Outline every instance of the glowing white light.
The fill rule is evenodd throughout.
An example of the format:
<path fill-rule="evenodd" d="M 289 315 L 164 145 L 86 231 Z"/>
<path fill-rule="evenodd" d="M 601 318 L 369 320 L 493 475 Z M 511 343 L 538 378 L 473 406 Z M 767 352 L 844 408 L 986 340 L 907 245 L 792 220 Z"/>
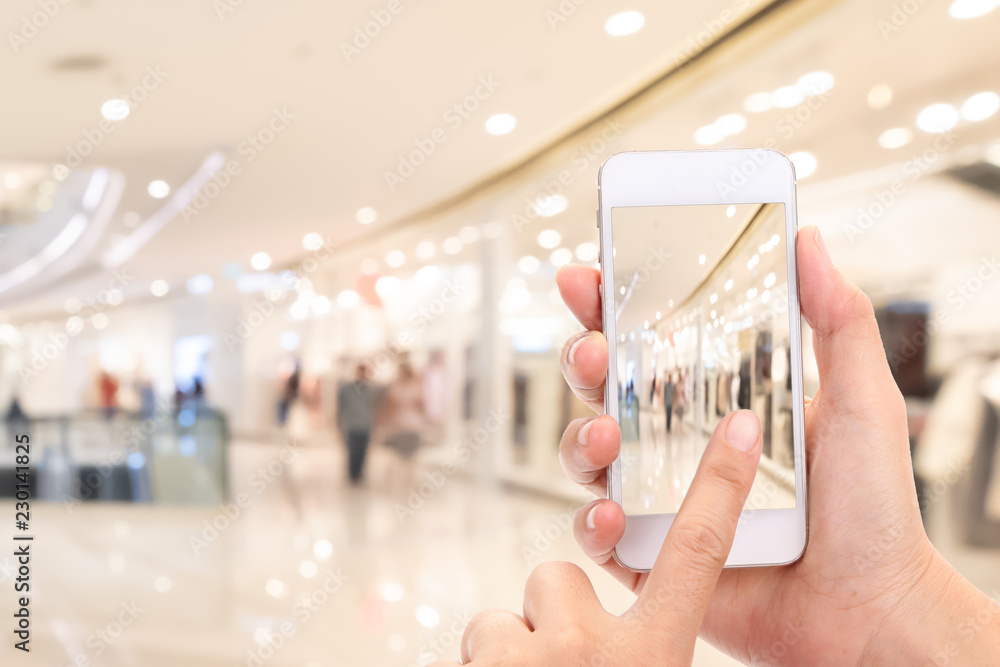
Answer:
<path fill-rule="evenodd" d="M 705 254 L 700 254 L 698 260 L 699 265 L 703 265 L 706 263 L 706 259 L 707 259 Z"/>
<path fill-rule="evenodd" d="M 130 112 L 130 108 L 128 104 L 125 100 L 114 98 L 116 99 L 110 99 L 104 102 L 101 107 L 101 113 L 104 118 L 111 121 L 118 121 L 127 117 Z"/>
<path fill-rule="evenodd" d="M 416 272 L 415 277 L 416 282 L 419 284 L 427 287 L 435 285 L 441 278 L 441 271 L 435 266 L 429 265 L 423 267 Z"/>
<path fill-rule="evenodd" d="M 766 288 L 772 288 L 776 282 L 776 274 L 772 272 L 765 277 L 763 283 Z"/>
<path fill-rule="evenodd" d="M 305 235 L 302 240 L 302 244 L 305 249 L 311 251 L 317 250 L 323 246 L 324 240 L 320 234 L 313 232 Z"/>
<path fill-rule="evenodd" d="M 710 303 L 715 304 L 718 300 L 718 294 L 713 292 L 710 296 Z"/>
<path fill-rule="evenodd" d="M 878 142 L 881 147 L 888 149 L 894 149 L 907 145 L 912 139 L 912 132 L 907 128 L 895 128 L 884 131 L 878 138 Z"/>
<path fill-rule="evenodd" d="M 598 256 L 599 253 L 598 248 L 594 243 L 588 242 L 584 242 L 577 246 L 575 253 L 576 257 L 581 261 L 587 262 L 595 260 Z"/>
<path fill-rule="evenodd" d="M 405 262 L 406 258 L 404 253 L 398 250 L 393 250 L 386 255 L 385 262 L 389 267 L 396 268 L 401 267 Z"/>
<path fill-rule="evenodd" d="M 760 113 L 770 110 L 773 106 L 773 95 L 769 92 L 762 92 L 750 95 L 743 101 L 743 108 L 750 113 Z"/>
<path fill-rule="evenodd" d="M 301 320 L 307 317 L 309 313 L 309 308 L 308 304 L 302 301 L 295 301 L 290 305 L 289 312 L 291 317 L 296 320 Z"/>
<path fill-rule="evenodd" d="M 458 235 L 460 240 L 466 245 L 474 243 L 480 238 L 480 230 L 474 226 L 469 225 L 464 227 L 460 230 Z"/>
<path fill-rule="evenodd" d="M 392 581 L 383 581 L 378 586 L 378 592 L 380 597 L 389 602 L 396 602 L 402 599 L 405 592 L 403 586 L 396 582 Z"/>
<path fill-rule="evenodd" d="M 153 296 L 161 297 L 167 294 L 169 290 L 169 284 L 165 280 L 159 279 L 153 281 L 150 285 L 150 291 Z"/>
<path fill-rule="evenodd" d="M 814 173 L 817 167 L 817 159 L 810 153 L 803 151 L 799 151 L 788 156 L 795 168 L 796 178 L 801 179 L 806 178 Z"/>
<path fill-rule="evenodd" d="M 625 11 L 612 16 L 605 22 L 605 29 L 608 34 L 614 36 L 626 36 L 635 33 L 643 27 L 645 20 L 643 15 L 637 11 Z"/>
<path fill-rule="evenodd" d="M 359 224 L 366 225 L 373 223 L 377 220 L 377 211 L 371 207 L 362 207 L 356 211 L 355 218 Z"/>
<path fill-rule="evenodd" d="M 309 579 L 315 577 L 318 572 L 318 568 L 315 562 L 306 560 L 299 564 L 299 572 L 302 577 Z"/>
<path fill-rule="evenodd" d="M 104 313 L 95 313 L 91 318 L 91 324 L 95 329 L 100 330 L 106 328 L 109 322 L 108 316 Z"/>
<path fill-rule="evenodd" d="M 830 90 L 834 84 L 834 78 L 830 73 L 823 71 L 818 71 L 804 75 L 798 80 L 796 85 L 801 91 L 807 95 L 820 95 Z"/>
<path fill-rule="evenodd" d="M 716 120 L 715 125 L 724 135 L 728 136 L 737 134 L 746 128 L 747 124 L 746 118 L 740 114 L 734 113 L 722 116 Z"/>
<path fill-rule="evenodd" d="M 554 266 L 559 267 L 567 264 L 572 260 L 573 254 L 568 248 L 560 248 L 553 251 L 550 256 L 550 261 Z"/>
<path fill-rule="evenodd" d="M 540 197 L 534 201 L 533 206 L 536 213 L 542 217 L 552 217 L 560 213 L 566 209 L 568 205 L 568 201 L 566 197 L 557 194 Z"/>
<path fill-rule="evenodd" d="M 267 270 L 272 265 L 272 260 L 269 254 L 265 252 L 256 252 L 251 258 L 250 263 L 252 268 L 259 271 Z"/>
<path fill-rule="evenodd" d="M 733 205 L 731 205 L 727 207 L 726 213 L 727 217 L 734 217 L 736 213 L 736 207 Z"/>
<path fill-rule="evenodd" d="M 703 126 L 696 131 L 694 135 L 694 141 L 700 145 L 713 145 L 718 143 L 725 138 L 725 133 L 719 128 L 715 124 Z"/>
<path fill-rule="evenodd" d="M 515 129 L 517 122 L 515 117 L 508 113 L 495 114 L 486 120 L 485 129 L 489 134 L 499 136 L 508 134 Z"/>
<path fill-rule="evenodd" d="M 518 262 L 518 267 L 521 272 L 527 274 L 534 274 L 540 267 L 541 263 L 539 259 L 533 256 L 523 256 Z"/>
<path fill-rule="evenodd" d="M 162 199 L 166 197 L 170 194 L 171 188 L 165 181 L 157 179 L 150 182 L 147 188 L 148 194 L 155 199 Z"/>
<path fill-rule="evenodd" d="M 917 117 L 917 124 L 920 129 L 930 133 L 939 133 L 947 131 L 955 127 L 958 121 L 959 117 L 958 111 L 952 106 L 948 104 L 938 103 L 927 107 L 920 112 Z"/>
<path fill-rule="evenodd" d="M 734 280 L 730 278 L 725 282 L 724 287 L 725 291 L 728 291 L 732 289 L 734 285 Z"/>
<path fill-rule="evenodd" d="M 440 614 L 434 609 L 427 605 L 419 605 L 415 611 L 415 615 L 419 623 L 424 627 L 429 629 L 438 626 L 440 619 Z"/>
<path fill-rule="evenodd" d="M 954 18 L 959 19 L 970 19 L 982 16 L 990 12 L 1000 4 L 997 0 L 956 0 L 949 6 L 949 15 Z"/>
<path fill-rule="evenodd" d="M 190 293 L 195 295 L 204 294 L 211 292 L 214 286 L 214 280 L 207 274 L 199 274 L 189 279 L 187 283 L 187 288 Z"/>
<path fill-rule="evenodd" d="M 349 309 L 358 305 L 360 301 L 360 297 L 357 292 L 350 290 L 343 290 L 337 297 L 337 302 L 339 306 L 345 309 Z"/>
<path fill-rule="evenodd" d="M 280 344 L 283 350 L 288 351 L 294 351 L 299 347 L 300 341 L 300 336 L 296 331 L 290 330 L 286 330 L 281 335 L 280 340 Z"/>
<path fill-rule="evenodd" d="M 961 109 L 961 114 L 964 119 L 968 121 L 982 121 L 994 115 L 1000 107 L 1000 96 L 992 92 L 981 92 L 970 97 L 963 105 Z"/>
<path fill-rule="evenodd" d="M 402 291 L 402 283 L 400 279 L 394 276 L 383 276 L 376 281 L 376 291 L 378 295 L 384 298 L 396 296 Z"/>
<path fill-rule="evenodd" d="M 325 296 L 318 296 L 311 302 L 310 306 L 314 314 L 321 316 L 325 315 L 330 312 L 332 304 L 329 298 Z"/>
<path fill-rule="evenodd" d="M 540 246 L 546 249 L 552 249 L 558 247 L 562 239 L 561 235 L 557 230 L 547 229 L 539 233 L 537 240 Z"/>
<path fill-rule="evenodd" d="M 324 561 L 329 559 L 333 552 L 333 546 L 328 540 L 320 539 L 314 544 L 313 551 L 315 557 L 320 561 Z"/>
<path fill-rule="evenodd" d="M 442 244 L 442 249 L 445 254 L 452 255 L 459 253 L 464 246 L 460 238 L 452 236 L 445 239 Z"/>
<path fill-rule="evenodd" d="M 10 189 L 15 189 L 21 185 L 22 181 L 22 177 L 18 173 L 14 172 L 10 172 L 5 175 L 4 180 L 4 186 Z"/>
<path fill-rule="evenodd" d="M 265 585 L 265 591 L 271 596 L 280 598 L 286 595 L 288 591 L 287 586 L 284 582 L 278 579 L 269 579 Z"/>
<path fill-rule="evenodd" d="M 884 108 L 890 104 L 892 100 L 893 94 L 892 88 L 885 84 L 878 84 L 870 89 L 867 97 L 869 105 L 875 109 L 880 109 Z"/>
<path fill-rule="evenodd" d="M 804 101 L 805 95 L 799 86 L 785 86 L 778 89 L 773 93 L 773 105 L 779 108 L 789 108 L 798 105 Z"/>
<path fill-rule="evenodd" d="M 436 249 L 435 245 L 429 241 L 423 241 L 416 246 L 415 253 L 419 259 L 427 260 L 434 256 Z"/>

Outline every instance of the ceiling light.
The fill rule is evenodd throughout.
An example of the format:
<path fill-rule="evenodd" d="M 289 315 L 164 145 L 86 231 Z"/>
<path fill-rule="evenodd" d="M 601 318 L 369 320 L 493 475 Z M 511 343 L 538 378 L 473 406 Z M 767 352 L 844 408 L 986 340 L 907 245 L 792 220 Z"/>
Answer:
<path fill-rule="evenodd" d="M 982 121 L 994 115 L 1000 107 L 1000 98 L 996 93 L 990 92 L 983 92 L 972 96 L 964 103 L 961 109 L 961 114 L 964 119 L 970 121 Z"/>
<path fill-rule="evenodd" d="M 301 301 L 296 301 L 291 304 L 289 311 L 292 318 L 296 320 L 301 320 L 307 318 L 309 311 L 309 306 L 305 303 Z"/>
<path fill-rule="evenodd" d="M 717 119 L 715 123 L 716 128 L 721 131 L 724 135 L 728 136 L 736 134 L 746 128 L 747 122 L 744 116 L 736 113 L 727 114 Z"/>
<path fill-rule="evenodd" d="M 300 336 L 295 330 L 285 330 L 280 337 L 280 344 L 283 350 L 291 352 L 297 349 L 300 343 Z"/>
<path fill-rule="evenodd" d="M 956 0 L 949 6 L 949 15 L 954 18 L 959 19 L 968 19 L 980 17 L 990 12 L 1000 4 L 997 0 Z"/>
<path fill-rule="evenodd" d="M 538 198 L 533 204 L 534 209 L 537 214 L 542 217 L 551 217 L 560 213 L 566 209 L 568 205 L 568 200 L 564 196 L 556 194 Z"/>
<path fill-rule="evenodd" d="M 360 301 L 358 293 L 352 290 L 343 290 L 337 297 L 337 302 L 339 306 L 345 309 L 349 309 L 358 305 Z"/>
<path fill-rule="evenodd" d="M 150 286 L 150 290 L 152 295 L 157 297 L 161 297 L 167 294 L 169 290 L 169 284 L 164 280 L 159 279 L 153 281 Z"/>
<path fill-rule="evenodd" d="M 214 286 L 214 280 L 207 274 L 199 274 L 189 279 L 187 283 L 187 288 L 190 293 L 195 295 L 204 294 L 211 292 Z"/>
<path fill-rule="evenodd" d="M 430 606 L 425 605 L 421 605 L 416 608 L 415 613 L 418 622 L 425 628 L 430 629 L 438 625 L 440 620 L 440 616 L 438 612 Z"/>
<path fill-rule="evenodd" d="M 572 260 L 573 254 L 568 248 L 560 248 L 553 251 L 550 256 L 550 261 L 554 266 L 559 267 L 567 264 Z"/>
<path fill-rule="evenodd" d="M 798 80 L 796 85 L 801 91 L 807 95 L 820 95 L 830 90 L 834 84 L 834 78 L 830 73 L 823 71 L 818 71 L 804 75 Z"/>
<path fill-rule="evenodd" d="M 398 250 L 393 250 L 388 253 L 385 258 L 385 263 L 392 268 L 397 268 L 402 266 L 405 262 L 406 258 L 404 253 Z"/>
<path fill-rule="evenodd" d="M 378 271 L 378 262 L 373 259 L 369 258 L 362 261 L 360 267 L 361 272 L 367 275 L 372 275 Z"/>
<path fill-rule="evenodd" d="M 252 268 L 258 271 L 263 271 L 268 269 L 272 263 L 271 257 L 265 252 L 256 252 L 251 258 L 250 263 Z"/>
<path fill-rule="evenodd" d="M 485 129 L 489 134 L 499 136 L 508 134 L 515 128 L 517 123 L 516 119 L 513 115 L 506 113 L 502 113 L 491 116 L 485 123 Z"/>
<path fill-rule="evenodd" d="M 893 128 L 882 133 L 878 138 L 878 142 L 881 147 L 888 149 L 893 149 L 901 147 L 909 143 L 912 139 L 912 132 L 906 128 Z"/>
<path fill-rule="evenodd" d="M 313 232 L 305 235 L 302 240 L 302 244 L 305 249 L 312 251 L 317 250 L 322 247 L 324 240 L 320 234 Z"/>
<path fill-rule="evenodd" d="M 712 305 L 718 301 L 718 294 L 713 292 L 710 296 L 709 300 Z"/>
<path fill-rule="evenodd" d="M 644 24 L 644 17 L 639 11 L 625 11 L 612 16 L 605 22 L 605 29 L 608 34 L 614 36 L 624 36 L 632 34 L 636 32 L 642 28 Z"/>
<path fill-rule="evenodd" d="M 459 237 L 447 237 L 442 244 L 442 250 L 446 253 L 444 254 L 453 255 L 459 253 L 462 249 L 464 245 Z"/>
<path fill-rule="evenodd" d="M 747 112 L 754 113 L 761 113 L 769 110 L 774 106 L 772 93 L 768 92 L 763 92 L 750 95 L 743 101 L 743 107 Z"/>
<path fill-rule="evenodd" d="M 726 213 L 727 217 L 734 217 L 734 216 L 736 212 L 736 207 L 733 205 L 731 205 L 727 207 Z"/>
<path fill-rule="evenodd" d="M 313 548 L 313 552 L 317 559 L 321 561 L 325 561 L 332 555 L 333 551 L 332 543 L 325 539 L 321 539 L 316 541 Z"/>
<path fill-rule="evenodd" d="M 299 572 L 302 577 L 308 579 L 315 577 L 318 572 L 318 566 L 312 561 L 306 561 L 300 562 Z"/>
<path fill-rule="evenodd" d="M 773 105 L 779 108 L 789 108 L 797 105 L 804 101 L 805 95 L 799 86 L 785 86 L 778 89 L 773 93 Z"/>
<path fill-rule="evenodd" d="M 475 227 L 470 225 L 464 227 L 460 230 L 458 235 L 463 244 L 469 244 L 474 243 L 480 238 L 480 231 Z"/>
<path fill-rule="evenodd" d="M 265 585 L 265 589 L 268 594 L 274 597 L 283 597 L 287 592 L 287 587 L 285 583 L 277 579 L 269 579 Z"/>
<path fill-rule="evenodd" d="M 893 94 L 891 87 L 885 84 L 879 84 L 874 86 L 869 90 L 867 98 L 870 106 L 875 109 L 880 109 L 884 108 L 890 104 L 892 100 Z"/>
<path fill-rule="evenodd" d="M 435 266 L 429 265 L 423 267 L 416 272 L 415 277 L 416 282 L 421 285 L 427 287 L 437 284 L 441 277 L 441 271 Z"/>
<path fill-rule="evenodd" d="M 394 276 L 386 276 L 379 278 L 376 282 L 376 293 L 383 298 L 388 297 L 396 296 L 402 291 L 402 281 L 398 278 Z"/>
<path fill-rule="evenodd" d="M 310 305 L 313 312 L 317 315 L 325 315 L 331 310 L 331 302 L 329 298 L 321 295 L 314 298 Z"/>
<path fill-rule="evenodd" d="M 817 167 L 817 159 L 811 153 L 803 151 L 799 151 L 788 156 L 795 168 L 795 172 L 797 179 L 801 179 L 806 178 L 814 173 Z"/>
<path fill-rule="evenodd" d="M 589 262 L 594 260 L 599 256 L 598 248 L 593 242 L 584 242 L 577 246 L 575 253 L 578 260 L 585 262 Z"/>
<path fill-rule="evenodd" d="M 550 229 L 540 232 L 537 239 L 540 246 L 547 249 L 552 249 L 557 247 L 561 243 L 562 237 L 558 231 Z"/>
<path fill-rule="evenodd" d="M 430 259 L 435 254 L 436 250 L 435 245 L 431 242 L 427 241 L 423 241 L 416 246 L 415 253 L 418 258 L 425 260 Z"/>
<path fill-rule="evenodd" d="M 713 124 L 704 126 L 700 128 L 695 132 L 694 137 L 695 142 L 701 145 L 713 145 L 719 143 L 725 136 L 720 128 Z"/>
<path fill-rule="evenodd" d="M 766 276 L 763 283 L 766 288 L 772 288 L 776 282 L 776 275 L 773 271 Z"/>
<path fill-rule="evenodd" d="M 14 172 L 10 172 L 5 175 L 4 180 L 4 186 L 10 189 L 14 189 L 20 186 L 22 182 L 22 179 L 19 173 Z"/>
<path fill-rule="evenodd" d="M 165 181 L 157 179 L 150 182 L 147 189 L 150 196 L 156 199 L 162 199 L 168 196 L 170 192 L 170 186 Z"/>
<path fill-rule="evenodd" d="M 376 221 L 377 217 L 377 213 L 375 209 L 371 207 L 363 207 L 358 209 L 355 216 L 357 222 L 363 225 L 367 225 Z"/>
<path fill-rule="evenodd" d="M 938 133 L 945 132 L 953 128 L 957 124 L 959 116 L 957 110 L 949 104 L 939 103 L 927 107 L 918 114 L 917 121 L 918 127 L 926 132 L 933 133 Z"/>
<path fill-rule="evenodd" d="M 540 267 L 540 260 L 533 256 L 523 256 L 518 262 L 518 268 L 522 273 L 529 274 L 535 273 Z"/>
<path fill-rule="evenodd" d="M 111 121 L 119 121 L 129 116 L 130 110 L 128 103 L 124 100 L 115 98 L 116 99 L 110 99 L 104 102 L 101 107 L 101 113 L 104 118 Z"/>
<path fill-rule="evenodd" d="M 734 285 L 734 280 L 731 278 L 726 281 L 724 285 L 725 292 L 731 290 Z"/>
<path fill-rule="evenodd" d="M 706 255 L 704 254 L 700 254 L 698 260 L 699 265 L 704 265 L 706 261 Z"/>
<path fill-rule="evenodd" d="M 104 313 L 95 313 L 91 318 L 91 323 L 94 328 L 98 330 L 104 329 L 108 324 L 109 320 L 108 316 Z"/>

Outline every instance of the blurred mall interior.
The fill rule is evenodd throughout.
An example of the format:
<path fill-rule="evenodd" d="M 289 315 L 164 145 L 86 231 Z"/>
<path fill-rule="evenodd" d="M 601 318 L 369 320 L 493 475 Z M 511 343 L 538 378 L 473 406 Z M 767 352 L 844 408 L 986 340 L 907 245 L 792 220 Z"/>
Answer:
<path fill-rule="evenodd" d="M 799 223 L 820 226 L 835 262 L 872 297 L 895 378 L 906 397 L 920 505 L 931 539 L 960 572 L 985 591 L 1000 589 L 1000 458 L 997 452 L 1000 391 L 1000 116 L 1000 13 L 997 0 L 751 0 L 473 3 L 453 0 L 138 3 L 121 0 L 8 0 L 0 13 L 7 43 L 0 62 L 6 92 L 0 145 L 0 404 L 8 433 L 27 428 L 33 440 L 33 665 L 417 665 L 457 656 L 461 631 L 475 612 L 496 606 L 520 611 L 525 578 L 538 561 L 560 559 L 581 564 L 608 610 L 624 611 L 633 597 L 581 553 L 572 536 L 571 516 L 589 496 L 567 480 L 556 457 L 562 428 L 590 411 L 567 390 L 557 364 L 564 341 L 580 329 L 554 288 L 556 268 L 571 262 L 597 265 L 597 171 L 606 157 L 624 150 L 769 147 L 789 155 L 797 170 Z M 714 407 L 744 405 L 737 357 L 711 402 Z M 764 294 L 747 283 L 747 298 L 718 303 L 722 323 L 754 308 Z M 0 496 L 13 503 L 14 441 L 7 436 L 0 471 Z M 649 396 L 660 420 L 665 373 L 633 389 Z M 700 642 L 695 665 L 736 664 Z M 818 383 L 807 330 L 804 353 L 806 394 Z M 8 592 L 15 560 L 0 556 L 0 582 Z M 0 663 L 29 665 L 5 640 Z M 9 618 L 14 598 L 0 595 L 0 615 Z"/>

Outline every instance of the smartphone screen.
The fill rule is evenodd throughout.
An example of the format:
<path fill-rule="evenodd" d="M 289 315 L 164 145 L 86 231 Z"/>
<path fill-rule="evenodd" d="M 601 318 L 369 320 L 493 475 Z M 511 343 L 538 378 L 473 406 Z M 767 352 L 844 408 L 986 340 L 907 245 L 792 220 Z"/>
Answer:
<path fill-rule="evenodd" d="M 751 409 L 761 420 L 764 450 L 745 509 L 780 509 L 796 507 L 793 435 L 793 401 L 785 206 L 781 203 L 764 204 L 614 207 L 611 213 L 616 331 L 617 394 L 622 440 L 620 469 L 622 505 L 626 515 L 676 513 L 688 489 L 712 431 L 725 416 L 736 409 Z"/>

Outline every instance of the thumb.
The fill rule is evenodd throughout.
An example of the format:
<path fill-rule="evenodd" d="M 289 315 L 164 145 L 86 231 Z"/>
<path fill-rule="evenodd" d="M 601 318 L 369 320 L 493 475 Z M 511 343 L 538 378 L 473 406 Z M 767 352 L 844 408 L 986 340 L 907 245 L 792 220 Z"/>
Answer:
<path fill-rule="evenodd" d="M 813 331 L 813 345 L 824 399 L 855 414 L 867 415 L 885 405 L 886 397 L 899 393 L 888 365 L 871 302 L 867 296 L 834 266 L 818 229 L 812 225 L 800 229 L 797 238 L 797 257 L 800 301 L 803 315 Z"/>

